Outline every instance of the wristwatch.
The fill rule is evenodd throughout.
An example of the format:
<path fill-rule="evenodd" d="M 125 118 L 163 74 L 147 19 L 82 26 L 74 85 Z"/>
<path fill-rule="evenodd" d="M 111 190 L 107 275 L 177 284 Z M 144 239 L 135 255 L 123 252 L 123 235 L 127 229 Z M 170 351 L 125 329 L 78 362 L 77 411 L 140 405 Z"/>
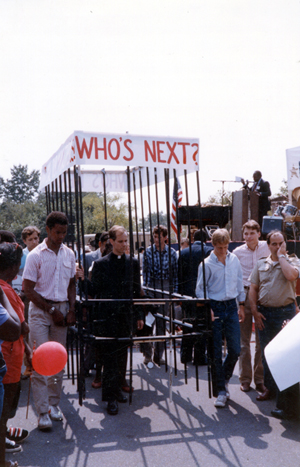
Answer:
<path fill-rule="evenodd" d="M 239 306 L 244 306 L 245 304 L 245 302 L 239 302 Z"/>
<path fill-rule="evenodd" d="M 277 256 L 279 257 L 277 258 L 283 258 L 281 257 L 286 258 L 286 255 L 282 254 L 281 254 Z"/>
<path fill-rule="evenodd" d="M 52 306 L 49 311 L 48 311 L 51 316 L 54 312 L 55 310 L 55 308 L 56 307 Z"/>

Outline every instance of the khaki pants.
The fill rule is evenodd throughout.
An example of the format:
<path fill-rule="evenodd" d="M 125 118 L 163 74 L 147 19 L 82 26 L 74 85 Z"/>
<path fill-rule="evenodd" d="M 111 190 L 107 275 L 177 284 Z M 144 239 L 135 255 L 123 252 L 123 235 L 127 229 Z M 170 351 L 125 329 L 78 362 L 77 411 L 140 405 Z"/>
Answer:
<path fill-rule="evenodd" d="M 261 349 L 259 339 L 258 331 L 255 327 L 255 348 L 254 361 L 253 372 L 252 369 L 251 355 L 250 344 L 252 332 L 252 315 L 249 302 L 248 293 L 246 294 L 245 309 L 245 321 L 242 323 L 240 323 L 241 339 L 241 350 L 239 360 L 239 378 L 241 383 L 247 383 L 251 384 L 252 380 L 252 375 L 255 385 L 260 384 L 264 382 L 262 361 L 261 354 Z"/>
<path fill-rule="evenodd" d="M 35 342 L 36 349 L 42 344 L 49 341 L 54 341 L 59 343 L 66 347 L 66 343 L 67 327 L 58 326 L 54 324 L 53 320 L 50 314 L 40 309 L 30 302 L 29 311 L 29 329 L 30 327 L 29 342 L 32 349 Z M 35 405 L 38 414 L 45 413 L 49 411 L 49 405 L 58 405 L 60 401 L 64 369 L 61 372 L 53 376 L 45 377 L 33 371 L 32 376 L 32 392 Z M 60 310 L 65 317 L 69 308 L 68 302 L 55 303 L 55 307 Z"/>

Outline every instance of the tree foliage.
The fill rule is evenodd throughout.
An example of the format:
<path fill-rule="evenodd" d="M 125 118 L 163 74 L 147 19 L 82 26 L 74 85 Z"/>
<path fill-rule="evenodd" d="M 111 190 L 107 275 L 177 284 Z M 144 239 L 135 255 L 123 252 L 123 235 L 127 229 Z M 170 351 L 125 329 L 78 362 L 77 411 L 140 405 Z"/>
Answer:
<path fill-rule="evenodd" d="M 42 239 L 46 237 L 45 222 L 47 214 L 46 211 L 46 203 L 44 194 L 39 194 L 35 200 L 27 201 L 19 203 L 9 200 L 4 200 L 0 207 L 0 230 L 8 230 L 14 233 L 17 239 L 18 243 L 21 243 L 21 233 L 24 227 L 31 225 L 37 226 L 41 231 L 41 237 Z"/>
<path fill-rule="evenodd" d="M 279 192 L 274 195 L 274 197 L 276 197 L 283 196 L 288 197 L 288 186 L 287 181 L 286 179 L 282 179 L 282 184 L 279 189 Z"/>
<path fill-rule="evenodd" d="M 105 230 L 105 216 L 104 195 L 95 193 L 87 193 L 82 200 L 84 223 L 85 234 L 100 232 Z M 107 228 L 109 229 L 116 224 L 121 225 L 128 229 L 129 225 L 127 204 L 122 201 L 122 195 L 118 194 L 113 195 L 109 193 L 106 197 L 107 219 Z"/>
<path fill-rule="evenodd" d="M 158 222 L 158 218 L 159 218 L 159 224 L 164 226 L 167 227 L 167 214 L 162 211 L 160 211 L 158 216 L 156 212 L 151 212 L 153 213 L 147 215 L 144 220 L 144 225 L 145 231 L 151 231 L 150 227 L 152 226 L 152 229 L 156 226 Z M 139 230 L 142 230 L 142 220 L 140 220 L 139 223 Z M 151 218 L 151 222 L 150 224 L 150 220 Z"/>
<path fill-rule="evenodd" d="M 232 205 L 232 193 L 233 192 L 224 190 L 223 194 L 222 191 L 222 190 L 218 190 L 216 194 L 214 195 L 209 196 L 208 200 L 207 200 L 206 204 L 218 204 L 218 205 L 222 204 L 222 199 L 223 201 L 223 205 Z"/>
<path fill-rule="evenodd" d="M 34 171 L 28 174 L 27 166 L 20 166 L 14 166 L 11 170 L 11 179 L 5 181 L 0 176 L 0 199 L 3 198 L 0 207 L 0 229 L 13 231 L 16 236 L 18 242 L 21 242 L 21 233 L 24 227 L 31 225 L 36 225 L 41 231 L 41 239 L 46 237 L 45 223 L 47 215 L 45 195 L 41 193 L 38 194 L 39 178 L 39 171 Z M 87 235 L 106 230 L 104 197 L 103 193 L 83 193 L 82 203 L 83 211 L 84 230 Z M 108 194 L 106 197 L 107 227 L 109 229 L 116 224 L 121 225 L 128 229 L 129 227 L 128 205 L 123 200 L 122 194 Z M 156 211 L 146 216 L 144 223 L 145 230 L 150 231 L 150 217 L 152 228 L 158 223 Z M 167 226 L 167 215 L 161 211 L 159 214 L 159 223 L 163 225 Z M 76 210 L 74 195 L 72 197 L 72 211 Z M 133 218 L 133 229 L 136 230 L 134 214 L 132 210 Z M 139 230 L 142 230 L 142 222 L 139 218 Z"/>
<path fill-rule="evenodd" d="M 16 203 L 23 203 L 34 199 L 38 192 L 39 182 L 39 171 L 34 170 L 28 174 L 28 166 L 19 164 L 18 166 L 14 166 L 11 170 L 11 178 L 5 181 L 1 176 L 0 181 L 0 197 L 7 201 L 12 201 Z"/>

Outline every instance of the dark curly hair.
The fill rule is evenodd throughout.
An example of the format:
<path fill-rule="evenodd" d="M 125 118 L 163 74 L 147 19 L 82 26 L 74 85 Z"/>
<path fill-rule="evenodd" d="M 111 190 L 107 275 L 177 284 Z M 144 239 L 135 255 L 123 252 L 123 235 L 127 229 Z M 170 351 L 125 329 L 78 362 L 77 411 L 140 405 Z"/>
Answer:
<path fill-rule="evenodd" d="M 62 225 L 68 225 L 68 220 L 67 216 L 63 213 L 58 211 L 53 211 L 47 216 L 46 221 L 46 226 L 50 229 L 55 228 L 53 227 L 57 224 Z"/>
<path fill-rule="evenodd" d="M 23 251 L 22 247 L 18 244 L 16 243 L 12 243 L 4 242 L 0 244 L 0 270 L 6 270 L 15 265 L 21 262 L 22 254 L 23 256 Z"/>
<path fill-rule="evenodd" d="M 16 242 L 16 238 L 14 234 L 12 232 L 4 230 L 0 230 L 0 243 L 5 242 L 13 243 Z"/>

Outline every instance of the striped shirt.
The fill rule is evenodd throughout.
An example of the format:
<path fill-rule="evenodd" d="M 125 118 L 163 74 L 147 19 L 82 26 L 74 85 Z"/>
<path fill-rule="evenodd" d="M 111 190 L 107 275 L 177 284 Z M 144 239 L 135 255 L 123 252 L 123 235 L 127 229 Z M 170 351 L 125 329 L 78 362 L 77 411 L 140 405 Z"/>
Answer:
<path fill-rule="evenodd" d="M 270 252 L 266 241 L 259 241 L 255 249 L 253 250 L 248 247 L 246 243 L 234 249 L 232 253 L 236 255 L 241 263 L 243 274 L 243 285 L 249 287 L 250 285 L 250 275 L 254 267 L 257 263 L 259 259 L 269 256 Z"/>
<path fill-rule="evenodd" d="M 156 289 L 161 289 L 161 280 L 166 280 L 171 281 L 171 276 L 172 274 L 173 288 L 174 292 L 178 292 L 178 260 L 176 252 L 173 248 L 170 248 L 171 252 L 171 263 L 169 266 L 169 247 L 167 244 L 161 252 L 154 245 L 147 248 L 143 256 L 143 282 L 145 286 L 154 287 L 154 285 Z M 170 274 L 170 266 L 171 268 L 171 274 Z"/>
<path fill-rule="evenodd" d="M 62 243 L 57 254 L 47 246 L 46 240 L 45 240 L 35 248 L 28 254 L 23 275 L 23 280 L 26 279 L 36 283 L 34 290 L 46 299 L 56 301 L 68 301 L 68 290 L 70 279 L 74 278 L 76 271 L 74 252 Z"/>

